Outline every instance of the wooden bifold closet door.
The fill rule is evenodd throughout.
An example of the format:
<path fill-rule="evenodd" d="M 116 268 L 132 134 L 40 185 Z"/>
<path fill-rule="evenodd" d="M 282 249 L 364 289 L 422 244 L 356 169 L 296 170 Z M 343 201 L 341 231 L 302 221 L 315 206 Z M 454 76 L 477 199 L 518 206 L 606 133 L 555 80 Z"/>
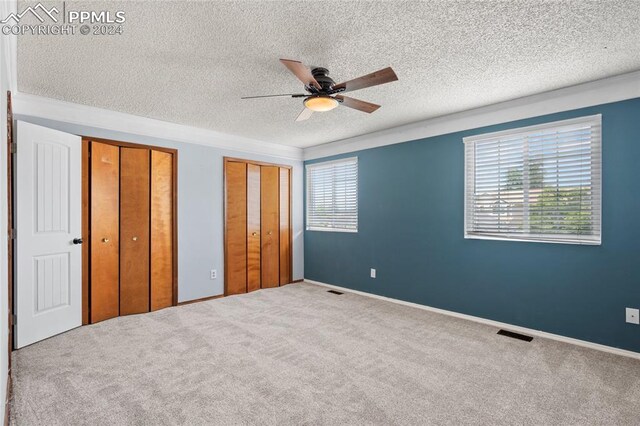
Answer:
<path fill-rule="evenodd" d="M 119 316 L 119 218 L 120 200 L 119 196 L 120 162 L 120 151 L 118 147 L 101 143 L 93 143 L 91 149 L 91 258 L 90 262 L 91 268 L 90 278 L 91 282 L 91 323 L 114 317 Z"/>
<path fill-rule="evenodd" d="M 280 254 L 279 245 L 279 192 L 280 188 L 279 183 L 279 168 L 272 166 L 261 166 L 261 228 L 262 232 L 261 239 L 261 269 L 262 273 L 261 282 L 263 288 L 278 287 L 280 278 L 279 275 L 279 258 Z"/>
<path fill-rule="evenodd" d="M 173 302 L 173 230 L 172 193 L 173 189 L 172 164 L 172 154 L 153 150 L 151 154 L 152 161 L 151 174 L 151 294 L 150 307 L 152 311 L 172 306 Z"/>
<path fill-rule="evenodd" d="M 247 282 L 247 164 L 234 162 L 227 165 L 226 174 L 227 185 L 226 190 L 226 207 L 227 223 L 226 232 L 229 243 L 227 244 L 226 257 L 234 260 L 228 263 L 225 268 L 226 280 L 229 294 L 236 294 L 246 292 Z"/>
<path fill-rule="evenodd" d="M 292 281 L 291 246 L 291 212 L 290 214 L 291 199 L 290 191 L 291 185 L 290 176 L 291 170 L 286 168 L 280 168 L 279 173 L 279 183 L 280 187 L 279 196 L 279 251 L 279 283 L 289 283 Z"/>
<path fill-rule="evenodd" d="M 247 220 L 247 289 L 241 292 L 257 290 L 261 288 L 261 200 L 260 196 L 261 192 L 261 166 L 253 164 L 247 164 L 247 211 L 246 209 Z"/>
<path fill-rule="evenodd" d="M 249 292 L 262 288 L 276 287 L 291 282 L 291 260 L 290 167 L 232 159 L 225 159 L 225 294 L 229 295 Z"/>
<path fill-rule="evenodd" d="M 120 233 L 121 237 L 120 256 L 120 315 L 141 313 L 149 311 L 149 300 L 150 294 L 149 285 L 150 255 L 149 251 L 150 201 L 150 153 L 149 149 L 121 148 L 121 172 Z"/>
<path fill-rule="evenodd" d="M 90 255 L 87 289 L 89 294 L 85 308 L 89 311 L 84 321 L 92 323 L 119 316 L 147 312 L 175 305 L 175 211 L 175 198 L 174 153 L 156 150 L 151 147 L 139 147 L 129 144 L 121 146 L 112 142 L 87 141 L 90 167 L 84 171 L 89 174 L 89 190 L 87 195 L 90 199 L 88 217 L 90 244 L 88 248 Z"/>

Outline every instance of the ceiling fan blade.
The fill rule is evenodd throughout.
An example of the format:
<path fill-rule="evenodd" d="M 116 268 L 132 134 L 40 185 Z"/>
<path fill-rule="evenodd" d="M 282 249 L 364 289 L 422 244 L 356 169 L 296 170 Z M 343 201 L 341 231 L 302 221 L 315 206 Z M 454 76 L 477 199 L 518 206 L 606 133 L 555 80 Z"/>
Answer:
<path fill-rule="evenodd" d="M 278 97 L 282 97 L 286 96 L 295 98 L 298 97 L 303 97 L 310 96 L 307 94 L 276 94 L 274 95 L 265 95 L 255 96 L 241 97 L 241 99 L 252 99 L 259 98 Z"/>
<path fill-rule="evenodd" d="M 337 95 L 334 97 L 342 101 L 342 105 L 351 108 L 368 113 L 371 113 L 377 110 L 381 106 L 376 104 L 375 104 L 353 98 L 348 97 L 340 95 Z"/>
<path fill-rule="evenodd" d="M 398 80 L 398 78 L 392 68 L 388 67 L 366 75 L 333 86 L 333 90 L 344 88 L 344 91 L 353 91 L 369 87 L 383 84 Z"/>
<path fill-rule="evenodd" d="M 295 121 L 297 122 L 306 120 L 310 118 L 313 113 L 313 111 L 305 107 L 301 113 L 298 116 Z"/>
<path fill-rule="evenodd" d="M 316 81 L 311 72 L 303 63 L 294 60 L 280 59 L 281 63 L 287 67 L 296 77 L 308 87 L 313 86 L 321 91 L 321 87 L 317 81 Z"/>

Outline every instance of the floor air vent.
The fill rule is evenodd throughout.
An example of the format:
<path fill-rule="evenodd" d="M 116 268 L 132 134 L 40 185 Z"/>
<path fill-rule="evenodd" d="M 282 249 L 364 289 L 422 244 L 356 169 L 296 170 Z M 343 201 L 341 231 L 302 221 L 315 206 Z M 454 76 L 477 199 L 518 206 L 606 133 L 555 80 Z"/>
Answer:
<path fill-rule="evenodd" d="M 509 331 L 502 329 L 500 330 L 499 330 L 497 334 L 509 337 L 516 339 L 525 341 L 530 342 L 533 340 L 533 337 L 514 332 Z"/>
<path fill-rule="evenodd" d="M 342 295 L 344 293 L 334 290 L 328 290 L 327 292 L 338 295 Z"/>

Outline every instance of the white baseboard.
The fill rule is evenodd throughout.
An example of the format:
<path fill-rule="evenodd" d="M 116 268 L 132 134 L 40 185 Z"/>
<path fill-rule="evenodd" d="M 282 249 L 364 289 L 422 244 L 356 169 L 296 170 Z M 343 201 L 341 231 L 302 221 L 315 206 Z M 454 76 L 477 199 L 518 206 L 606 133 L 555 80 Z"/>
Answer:
<path fill-rule="evenodd" d="M 509 324 L 483 318 L 419 304 L 364 292 L 311 280 L 305 278 L 305 282 L 337 290 L 356 294 L 424 310 L 470 321 L 498 328 L 502 328 L 524 334 L 571 344 L 578 346 L 636 359 L 640 360 L 640 353 L 577 339 L 519 326 Z"/>

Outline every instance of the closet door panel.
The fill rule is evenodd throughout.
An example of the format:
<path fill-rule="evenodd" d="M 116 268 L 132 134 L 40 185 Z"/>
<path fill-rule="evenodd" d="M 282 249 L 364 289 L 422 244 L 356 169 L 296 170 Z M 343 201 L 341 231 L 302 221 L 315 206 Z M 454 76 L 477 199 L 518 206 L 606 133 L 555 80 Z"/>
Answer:
<path fill-rule="evenodd" d="M 279 248 L 279 225 L 280 221 L 279 216 L 279 167 L 275 166 L 261 166 L 261 277 L 262 275 L 261 288 L 278 287 L 280 279 Z"/>
<path fill-rule="evenodd" d="M 91 270 L 91 290 L 90 313 L 92 323 L 119 316 L 119 182 L 119 147 L 95 142 L 91 142 L 91 227 L 90 247 Z"/>
<path fill-rule="evenodd" d="M 148 312 L 150 303 L 149 268 L 150 261 L 149 256 L 150 194 L 150 151 L 146 149 L 127 148 L 123 146 L 120 153 L 121 168 L 120 173 L 121 190 L 120 197 L 120 315 L 124 315 Z"/>
<path fill-rule="evenodd" d="M 247 167 L 246 163 L 232 162 L 226 162 L 226 169 L 226 238 L 227 244 L 225 260 L 226 288 L 227 295 L 247 293 Z"/>
<path fill-rule="evenodd" d="M 91 142 L 83 139 L 82 144 L 82 234 L 84 241 L 82 247 L 82 320 L 82 324 L 86 325 L 91 323 L 90 310 L 91 302 L 90 297 L 90 282 L 91 278 L 90 259 L 91 236 L 90 229 L 90 211 L 91 201 L 90 196 L 91 174 L 91 158 L 90 154 L 91 148 Z"/>
<path fill-rule="evenodd" d="M 279 246 L 280 285 L 291 283 L 291 261 L 290 254 L 291 246 L 290 211 L 290 170 L 286 168 L 280 168 L 279 173 Z"/>
<path fill-rule="evenodd" d="M 261 285 L 261 194 L 261 167 L 253 164 L 247 164 L 247 209 L 246 213 L 247 219 L 247 245 L 248 261 L 246 273 L 247 273 L 247 285 L 248 291 L 252 291 L 260 289 Z"/>
<path fill-rule="evenodd" d="M 151 155 L 151 275 L 151 302 L 150 307 L 152 311 L 172 306 L 173 302 L 173 178 L 173 157 L 170 153 L 152 150 Z"/>

